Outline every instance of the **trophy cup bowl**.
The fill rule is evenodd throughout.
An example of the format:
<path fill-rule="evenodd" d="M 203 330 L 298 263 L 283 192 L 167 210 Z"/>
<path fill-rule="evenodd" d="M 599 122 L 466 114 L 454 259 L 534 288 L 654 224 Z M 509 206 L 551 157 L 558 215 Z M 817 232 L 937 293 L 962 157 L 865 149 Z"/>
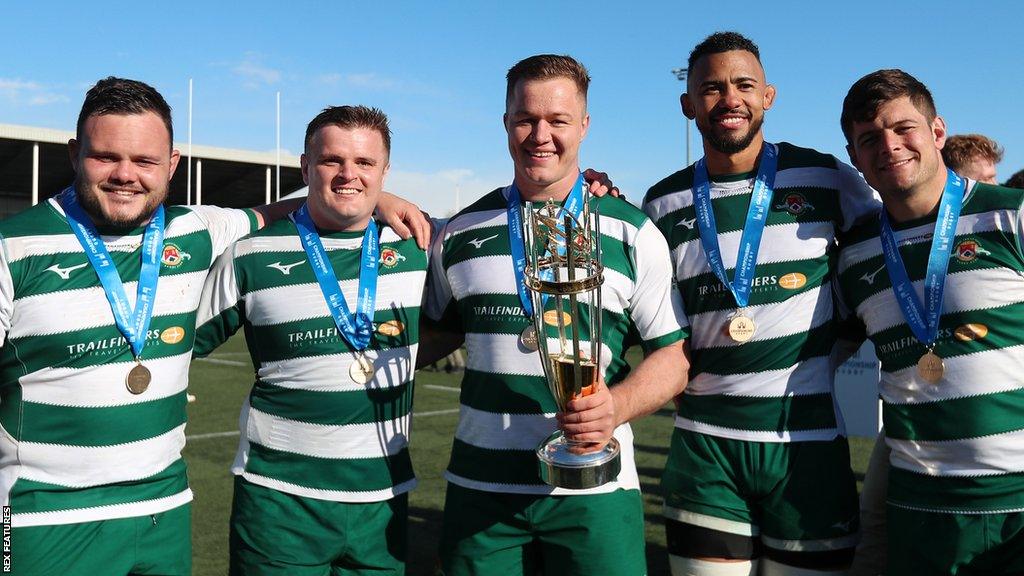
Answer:
<path fill-rule="evenodd" d="M 549 389 L 560 411 L 565 412 L 569 400 L 591 394 L 600 377 L 601 355 L 601 285 L 603 281 L 600 242 L 600 218 L 596 211 L 592 218 L 586 201 L 579 221 L 570 214 L 562 216 L 560 207 L 550 201 L 535 210 L 532 202 L 526 205 L 525 231 L 527 264 L 524 279 L 535 312 L 533 318 L 538 347 Z M 569 441 L 561 430 L 556 430 L 536 448 L 540 477 L 545 483 L 558 488 L 583 489 L 597 487 L 614 480 L 618 475 L 621 467 L 619 442 L 613 437 L 606 445 Z M 557 334 L 549 337 L 546 324 L 557 330 Z"/>

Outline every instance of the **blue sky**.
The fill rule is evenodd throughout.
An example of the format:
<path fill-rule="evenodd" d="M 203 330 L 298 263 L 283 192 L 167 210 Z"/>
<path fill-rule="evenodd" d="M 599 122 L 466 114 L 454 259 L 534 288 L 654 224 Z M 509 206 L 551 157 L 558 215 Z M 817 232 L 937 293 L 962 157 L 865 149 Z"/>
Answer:
<path fill-rule="evenodd" d="M 780 92 L 764 123 L 767 139 L 789 141 L 846 157 L 838 119 L 842 99 L 853 80 L 877 68 L 902 67 L 931 88 L 951 133 L 980 132 L 998 140 L 1007 150 L 999 169 L 1000 182 L 1024 166 L 1024 120 L 1019 112 L 1024 79 L 1021 69 L 1024 6 L 1013 2 L 786 2 L 505 2 L 203 2 L 171 3 L 11 2 L 5 6 L 0 38 L 4 62 L 0 69 L 0 122 L 72 130 L 85 90 L 100 77 L 116 75 L 142 79 L 158 87 L 174 108 L 177 140 L 186 139 L 187 79 L 194 78 L 194 143 L 265 151 L 275 148 L 274 93 L 282 93 L 282 148 L 299 154 L 305 125 L 326 104 L 376 105 L 390 115 L 393 131 L 392 171 L 386 186 L 441 215 L 452 208 L 458 186 L 464 204 L 512 178 L 502 123 L 505 71 L 520 58 L 543 52 L 570 53 L 589 67 L 593 79 L 590 95 L 591 130 L 582 150 L 582 163 L 606 170 L 636 200 L 649 186 L 685 164 L 684 122 L 677 101 L 682 85 L 669 71 L 683 64 L 693 45 L 715 30 L 739 30 L 759 43 L 768 78 Z M 693 130 L 693 159 L 700 155 L 700 140 Z"/>

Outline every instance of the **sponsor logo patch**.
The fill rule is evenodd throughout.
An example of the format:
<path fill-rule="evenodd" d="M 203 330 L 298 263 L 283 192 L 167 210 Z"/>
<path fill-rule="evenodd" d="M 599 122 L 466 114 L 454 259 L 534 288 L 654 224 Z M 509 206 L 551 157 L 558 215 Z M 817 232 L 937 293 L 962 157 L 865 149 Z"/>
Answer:
<path fill-rule="evenodd" d="M 558 326 L 558 311 L 554 310 L 549 310 L 543 314 L 544 323 L 550 326 Z M 568 326 L 572 324 L 572 318 L 568 313 L 563 311 L 562 314 L 563 325 Z"/>
<path fill-rule="evenodd" d="M 377 332 L 385 336 L 394 337 L 399 335 L 405 330 L 405 326 L 402 322 L 395 320 L 389 320 L 378 325 Z"/>
<path fill-rule="evenodd" d="M 986 325 L 978 323 L 967 323 L 956 328 L 954 332 L 955 338 L 964 342 L 983 339 L 987 336 L 989 330 Z"/>
<path fill-rule="evenodd" d="M 801 288 L 806 285 L 807 279 L 805 275 L 797 272 L 793 272 L 781 276 L 778 281 L 780 286 L 788 290 L 795 290 Z"/>
<path fill-rule="evenodd" d="M 181 342 L 185 336 L 185 330 L 179 326 L 174 326 L 163 330 L 160 334 L 160 340 L 167 344 L 175 344 Z"/>

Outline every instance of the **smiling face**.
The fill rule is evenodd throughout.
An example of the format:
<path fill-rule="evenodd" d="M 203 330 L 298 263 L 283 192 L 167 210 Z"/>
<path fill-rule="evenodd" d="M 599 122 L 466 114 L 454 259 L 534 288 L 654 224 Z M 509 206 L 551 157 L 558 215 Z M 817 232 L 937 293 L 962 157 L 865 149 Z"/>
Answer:
<path fill-rule="evenodd" d="M 152 111 L 139 114 L 103 114 L 90 116 L 83 122 L 80 139 L 69 141 L 69 152 L 76 174 L 75 183 L 79 201 L 96 224 L 123 227 L 135 227 L 148 222 L 154 211 L 167 197 L 171 180 L 179 159 L 178 151 L 171 149 L 170 136 L 163 120 Z"/>
<path fill-rule="evenodd" d="M 853 121 L 850 131 L 850 143 L 847 147 L 852 163 L 863 173 L 866 181 L 882 195 L 883 199 L 895 201 L 921 195 L 940 195 L 945 177 L 945 167 L 940 153 L 946 138 L 946 129 L 942 118 L 937 116 L 931 120 L 915 106 L 909 97 L 903 96 L 886 102 L 879 107 L 874 119 L 867 121 Z"/>
<path fill-rule="evenodd" d="M 704 139 L 705 148 L 727 155 L 740 153 L 754 145 L 758 151 L 763 140 L 761 129 L 765 111 L 771 108 L 776 90 L 766 83 L 764 71 L 755 55 L 745 50 L 731 50 L 725 52 L 708 54 L 699 58 L 695 63 L 688 78 L 688 92 L 681 97 L 684 114 L 695 121 Z"/>
<path fill-rule="evenodd" d="M 362 127 L 345 128 L 329 123 L 316 131 L 300 160 L 303 177 L 309 187 L 308 204 L 311 216 L 319 228 L 335 231 L 356 231 L 365 229 L 374 210 L 389 168 L 389 157 L 381 133 L 375 129 Z"/>
<path fill-rule="evenodd" d="M 522 80 L 516 84 L 508 101 L 504 122 L 508 138 L 508 146 L 515 168 L 515 181 L 525 200 L 564 199 L 579 175 L 578 160 L 579 147 L 586 135 L 589 124 L 585 97 L 579 91 L 574 81 L 564 76 L 540 80 Z"/>

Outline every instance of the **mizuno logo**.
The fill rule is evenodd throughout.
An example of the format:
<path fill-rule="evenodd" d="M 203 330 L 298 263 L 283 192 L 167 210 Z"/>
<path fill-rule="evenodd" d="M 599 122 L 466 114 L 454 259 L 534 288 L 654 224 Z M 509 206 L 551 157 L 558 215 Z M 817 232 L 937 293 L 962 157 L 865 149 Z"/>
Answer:
<path fill-rule="evenodd" d="M 886 266 L 884 263 L 880 268 L 875 271 L 871 273 L 867 273 L 860 278 L 860 280 L 866 281 L 869 285 L 873 285 L 875 278 L 880 272 L 886 268 Z"/>
<path fill-rule="evenodd" d="M 88 263 L 84 263 L 66 268 L 61 268 L 59 264 L 55 264 L 47 268 L 46 270 L 56 273 L 59 276 L 64 280 L 69 280 L 71 272 L 84 267 L 88 265 Z"/>
<path fill-rule="evenodd" d="M 839 529 L 845 531 L 849 531 L 851 523 L 852 523 L 852 519 L 844 522 L 838 522 L 832 525 L 831 528 Z"/>
<path fill-rule="evenodd" d="M 301 260 L 291 264 L 282 264 L 280 261 L 267 265 L 268 268 L 273 268 L 278 270 L 285 275 L 289 275 L 292 268 L 298 265 L 302 264 L 306 262 L 305 260 Z"/>
<path fill-rule="evenodd" d="M 688 220 L 687 219 L 683 219 L 678 222 L 676 226 L 683 226 L 688 229 L 692 230 L 696 221 L 695 217 Z"/>
<path fill-rule="evenodd" d="M 477 238 L 467 241 L 471 244 L 476 248 L 480 249 L 484 243 L 490 240 L 497 238 L 498 234 L 485 238 L 481 239 Z"/>

